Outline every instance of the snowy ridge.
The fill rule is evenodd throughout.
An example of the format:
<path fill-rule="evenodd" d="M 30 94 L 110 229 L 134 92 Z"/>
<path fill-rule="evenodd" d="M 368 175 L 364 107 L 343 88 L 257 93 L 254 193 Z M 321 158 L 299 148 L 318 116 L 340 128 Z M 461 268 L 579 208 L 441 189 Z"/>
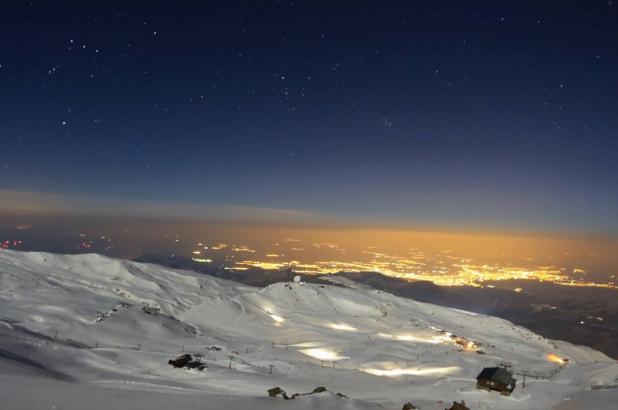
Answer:
<path fill-rule="evenodd" d="M 259 289 L 191 272 L 91 255 L 70 256 L 41 253 L 24 253 L 4 250 L 0 252 L 0 381 L 16 389 L 2 389 L 0 400 L 16 408 L 79 408 L 78 397 L 53 396 L 54 386 L 61 381 L 67 391 L 77 391 L 75 384 L 97 397 L 99 390 L 122 388 L 132 400 L 126 408 L 171 408 L 163 393 L 174 395 L 177 408 L 202 408 L 205 401 L 215 408 L 368 408 L 399 409 L 407 401 L 423 409 L 445 409 L 455 400 L 464 400 L 472 409 L 545 409 L 576 402 L 570 398 L 589 388 L 615 385 L 618 377 L 618 363 L 601 353 L 588 348 L 546 339 L 504 320 L 413 301 L 372 289 L 310 284 L 280 283 Z M 475 389 L 475 377 L 484 366 L 509 365 L 520 382 L 510 397 Z M 327 392 L 290 401 L 266 397 L 266 390 L 279 385 L 288 392 L 309 392 L 319 385 L 351 397 L 347 400 Z M 204 354 L 205 371 L 173 369 L 166 361 L 184 352 Z M 41 396 L 26 393 L 22 403 L 16 392 L 30 383 L 40 386 Z M 102 401 L 94 409 L 113 408 L 116 403 Z M 547 359 L 553 357 L 569 359 L 565 365 Z M 617 389 L 604 389 L 602 395 L 616 395 Z M 527 378 L 525 390 L 521 386 L 524 372 Z"/>

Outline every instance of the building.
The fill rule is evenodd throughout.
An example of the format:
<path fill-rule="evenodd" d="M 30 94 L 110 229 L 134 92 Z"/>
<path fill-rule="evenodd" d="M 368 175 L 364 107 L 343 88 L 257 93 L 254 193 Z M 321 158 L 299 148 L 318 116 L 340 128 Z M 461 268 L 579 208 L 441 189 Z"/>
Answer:
<path fill-rule="evenodd" d="M 175 359 L 169 360 L 168 363 L 174 367 L 179 368 L 185 367 L 192 360 L 192 356 L 189 354 L 183 354 Z"/>
<path fill-rule="evenodd" d="M 510 395 L 514 389 L 516 384 L 516 379 L 514 379 L 512 373 L 505 368 L 499 367 L 492 367 L 488 368 L 484 368 L 477 377 L 477 389 L 485 389 L 489 391 L 494 390 L 498 391 L 503 395 Z"/>

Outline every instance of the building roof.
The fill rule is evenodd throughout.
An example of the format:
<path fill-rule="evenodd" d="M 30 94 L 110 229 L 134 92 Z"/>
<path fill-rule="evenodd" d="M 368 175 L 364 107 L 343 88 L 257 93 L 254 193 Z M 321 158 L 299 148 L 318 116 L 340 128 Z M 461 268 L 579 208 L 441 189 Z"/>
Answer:
<path fill-rule="evenodd" d="M 491 367 L 489 368 L 484 368 L 481 372 L 477 377 L 477 380 L 482 379 L 487 379 L 495 381 L 504 385 L 509 385 L 512 379 L 512 375 L 509 371 L 504 368 L 500 367 Z"/>

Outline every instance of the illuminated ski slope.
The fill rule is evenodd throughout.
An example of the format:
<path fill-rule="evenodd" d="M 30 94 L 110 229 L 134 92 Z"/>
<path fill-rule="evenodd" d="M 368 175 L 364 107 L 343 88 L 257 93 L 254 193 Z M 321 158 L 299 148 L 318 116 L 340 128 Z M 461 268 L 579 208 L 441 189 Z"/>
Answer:
<path fill-rule="evenodd" d="M 411 402 L 423 409 L 442 409 L 455 400 L 464 400 L 472 408 L 511 409 L 549 409 L 592 385 L 612 385 L 618 376 L 618 364 L 601 353 L 582 347 L 548 340 L 504 320 L 413 301 L 361 286 L 335 286 L 284 282 L 260 289 L 189 272 L 113 259 L 97 255 L 70 256 L 0 251 L 0 375 L 3 385 L 0 399 L 16 408 L 45 408 L 82 409 L 89 397 L 103 397 L 88 408 L 170 408 L 165 394 L 172 394 L 179 408 L 204 408 L 203 403 L 230 408 L 252 406 L 256 408 L 373 408 L 400 409 L 403 403 Z M 510 397 L 475 389 L 475 377 L 483 367 L 509 364 L 521 382 Z M 288 402 L 266 397 L 266 390 L 278 385 L 290 393 L 311 391 L 319 385 L 351 397 L 347 400 L 327 392 Z M 205 371 L 172 369 L 166 360 L 184 352 L 204 354 Z M 122 397 L 106 402 L 106 392 L 122 390 Z M 54 394 L 59 383 L 74 395 Z M 524 372 L 527 376 L 525 389 L 520 388 Z M 30 394 L 17 394 L 26 387 Z M 90 392 L 81 397 L 77 391 Z"/>

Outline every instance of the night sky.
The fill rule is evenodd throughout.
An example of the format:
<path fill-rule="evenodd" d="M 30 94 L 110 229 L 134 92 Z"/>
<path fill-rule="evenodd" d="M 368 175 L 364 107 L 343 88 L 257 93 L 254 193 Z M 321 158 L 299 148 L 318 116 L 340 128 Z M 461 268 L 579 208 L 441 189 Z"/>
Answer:
<path fill-rule="evenodd" d="M 618 233 L 618 5 L 606 0 L 582 1 L 406 1 L 256 2 L 154 1 L 12 1 L 2 2 L 0 25 L 0 190 L 65 194 L 144 201 L 286 209 L 381 224 L 460 226 Z"/>

